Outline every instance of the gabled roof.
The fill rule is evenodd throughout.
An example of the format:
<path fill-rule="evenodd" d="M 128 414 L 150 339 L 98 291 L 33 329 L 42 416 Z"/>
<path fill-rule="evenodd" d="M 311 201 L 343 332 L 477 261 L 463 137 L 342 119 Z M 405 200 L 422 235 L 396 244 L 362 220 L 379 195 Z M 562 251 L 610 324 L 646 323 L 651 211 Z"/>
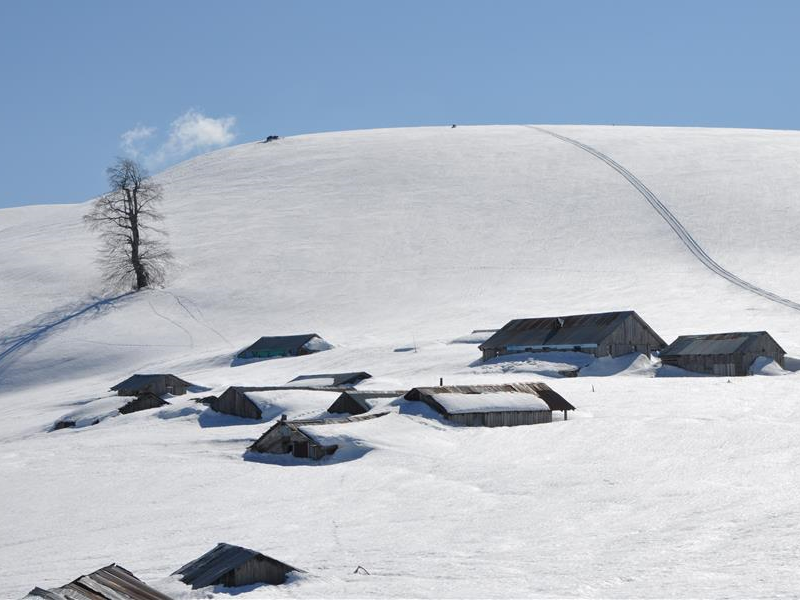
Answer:
<path fill-rule="evenodd" d="M 260 338 L 254 343 L 240 352 L 268 350 L 271 351 L 281 351 L 296 350 L 300 348 L 309 341 L 315 337 L 321 337 L 314 333 L 303 334 L 284 336 L 265 336 Z"/>
<path fill-rule="evenodd" d="M 318 374 L 300 375 L 291 380 L 289 384 L 305 382 L 312 385 L 315 380 L 320 382 L 319 385 L 326 386 L 331 386 L 354 385 L 358 382 L 372 377 L 369 373 L 363 372 L 348 372 L 346 373 Z"/>
<path fill-rule="evenodd" d="M 357 390 L 346 390 L 335 400 L 334 404 L 348 396 L 359 406 L 365 410 L 370 410 L 372 407 L 368 400 L 379 398 L 396 398 L 402 396 L 407 392 L 403 391 L 379 391 Z"/>
<path fill-rule="evenodd" d="M 574 315 L 559 317 L 529 318 L 512 320 L 480 346 L 481 349 L 511 346 L 561 346 L 565 347 L 600 343 L 628 318 L 633 316 L 663 344 L 663 340 L 641 319 L 635 311 L 619 311 L 614 312 Z"/>
<path fill-rule="evenodd" d="M 407 400 L 414 401 L 427 400 L 433 403 L 439 412 L 450 414 L 464 411 L 451 408 L 456 400 L 455 395 L 491 394 L 502 393 L 513 393 L 534 396 L 544 402 L 551 410 L 562 411 L 576 409 L 570 403 L 546 384 L 539 382 L 519 383 L 475 385 L 424 387 L 412 389 L 403 397 Z M 450 409 L 438 401 L 437 397 L 443 397 Z M 476 410 L 474 412 L 498 412 L 498 409 L 488 410 Z M 526 410 L 518 407 L 516 408 L 508 408 L 505 410 Z M 532 406 L 531 410 L 541 410 Z M 473 401 L 468 404 L 477 406 Z"/>
<path fill-rule="evenodd" d="M 285 426 L 290 429 L 301 433 L 311 440 L 312 442 L 317 443 L 311 434 L 303 431 L 303 427 L 311 426 L 337 424 L 355 422 L 367 420 L 385 416 L 387 412 L 364 414 L 338 418 L 314 419 L 280 420 L 277 421 L 248 448 L 254 449 L 259 443 L 275 429 L 281 426 Z"/>
<path fill-rule="evenodd" d="M 112 391 L 116 391 L 120 389 L 137 389 L 166 377 L 174 378 L 186 385 L 191 386 L 192 384 L 172 374 L 134 374 L 125 380 L 110 388 Z"/>
<path fill-rule="evenodd" d="M 194 560 L 188 563 L 173 573 L 173 575 L 181 575 L 180 580 L 194 588 L 200 588 L 213 585 L 224 575 L 254 558 L 270 561 L 283 567 L 288 571 L 303 571 L 251 549 L 225 543 L 218 543 L 216 547 Z"/>
<path fill-rule="evenodd" d="M 30 592 L 29 596 L 44 598 L 48 600 L 171 600 L 170 597 L 147 585 L 121 566 L 112 564 L 87 575 L 83 576 L 61 587 L 48 590 L 36 588 Z"/>
<path fill-rule="evenodd" d="M 748 344 L 756 344 L 762 336 L 767 336 L 773 343 L 777 344 L 765 330 L 756 332 L 734 332 L 710 334 L 703 334 L 679 336 L 675 341 L 660 352 L 661 356 L 715 355 L 720 354 L 729 354 L 747 350 Z"/>

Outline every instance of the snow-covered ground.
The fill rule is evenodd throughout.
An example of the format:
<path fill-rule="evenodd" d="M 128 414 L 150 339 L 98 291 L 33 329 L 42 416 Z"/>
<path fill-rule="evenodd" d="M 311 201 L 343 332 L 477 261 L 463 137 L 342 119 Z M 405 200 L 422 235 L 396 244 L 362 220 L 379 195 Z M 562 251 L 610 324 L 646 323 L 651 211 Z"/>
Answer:
<path fill-rule="evenodd" d="M 307 571 L 281 588 L 258 587 L 238 597 L 502 597 L 756 597 L 796 595 L 800 527 L 800 375 L 739 378 L 689 377 L 636 356 L 583 365 L 568 353 L 480 363 L 477 344 L 450 342 L 519 317 L 634 309 L 668 342 L 680 334 L 767 329 L 791 356 L 800 356 L 800 313 L 740 289 L 700 265 L 667 224 L 619 174 L 588 153 L 526 126 L 378 130 L 309 135 L 238 146 L 193 159 L 158 176 L 165 187 L 166 226 L 179 264 L 167 289 L 128 295 L 110 294 L 99 288 L 92 235 L 80 223 L 87 204 L 0 209 L 0 597 L 18 597 L 34 586 L 55 586 L 114 561 L 172 596 L 206 598 L 167 576 L 220 541 L 252 547 Z M 548 128 L 597 148 L 630 170 L 660 198 L 715 260 L 742 278 L 792 300 L 800 301 L 800 255 L 794 252 L 800 215 L 800 132 L 565 126 Z M 111 386 L 134 372 L 172 372 L 217 394 L 229 385 L 280 385 L 300 374 L 363 371 L 373 374 L 359 389 L 402 389 L 424 385 L 543 380 L 578 408 L 567 422 L 499 429 L 452 427 L 423 406 L 387 402 L 395 412 L 352 429 L 340 458 L 272 464 L 243 459 L 247 446 L 270 425 L 216 415 L 186 395 L 159 409 L 104 419 L 95 426 L 47 432 L 64 415 L 94 414 Z M 314 331 L 335 347 L 311 356 L 233 364 L 234 353 L 261 337 Z M 269 418 L 322 416 L 337 394 L 290 390 L 258 393 Z M 558 371 L 578 367 L 582 376 L 564 379 Z M 757 365 L 759 374 L 777 374 L 776 365 Z M 371 575 L 352 574 L 358 564 Z"/>

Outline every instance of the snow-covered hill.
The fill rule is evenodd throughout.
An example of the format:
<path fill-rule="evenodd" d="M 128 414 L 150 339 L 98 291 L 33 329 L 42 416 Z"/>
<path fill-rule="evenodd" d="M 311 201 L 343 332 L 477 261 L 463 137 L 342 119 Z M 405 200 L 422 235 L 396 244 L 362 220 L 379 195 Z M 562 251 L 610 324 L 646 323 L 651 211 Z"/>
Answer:
<path fill-rule="evenodd" d="M 122 296 L 101 290 L 94 258 L 96 241 L 80 222 L 88 204 L 0 209 L 0 573 L 0 596 L 20 595 L 34 585 L 56 585 L 114 560 L 173 594 L 187 591 L 164 577 L 220 540 L 249 545 L 311 572 L 281 590 L 256 589 L 251 596 L 596 596 L 600 597 L 770 595 L 797 591 L 791 563 L 800 551 L 798 376 L 722 380 L 714 378 L 652 378 L 647 367 L 634 370 L 640 376 L 552 379 L 551 385 L 579 408 L 572 422 L 497 430 L 456 429 L 421 415 L 394 415 L 371 423 L 358 443 L 369 450 L 358 459 L 317 466 L 268 465 L 242 460 L 244 448 L 267 427 L 200 419 L 198 406 L 185 399 L 163 409 L 108 419 L 95 427 L 46 433 L 53 422 L 134 372 L 173 372 L 210 388 L 281 383 L 303 373 L 365 370 L 376 376 L 368 385 L 389 390 L 438 382 L 530 380 L 530 372 L 471 365 L 480 356 L 474 345 L 446 343 L 475 329 L 495 328 L 516 317 L 635 308 L 668 342 L 683 333 L 767 329 L 792 356 L 800 356 L 800 312 L 737 287 L 705 267 L 630 182 L 595 156 L 533 127 L 508 126 L 377 130 L 307 135 L 233 147 L 193 159 L 157 176 L 165 191 L 166 228 L 179 264 L 166 289 Z M 800 257 L 793 251 L 800 220 L 800 132 L 553 126 L 546 129 L 593 147 L 622 165 L 648 187 L 715 261 L 747 282 L 800 302 Z M 260 336 L 317 332 L 337 348 L 317 355 L 231 367 L 231 355 Z M 322 413 L 331 399 L 284 398 L 292 416 Z M 351 575 L 359 563 L 373 575 Z"/>

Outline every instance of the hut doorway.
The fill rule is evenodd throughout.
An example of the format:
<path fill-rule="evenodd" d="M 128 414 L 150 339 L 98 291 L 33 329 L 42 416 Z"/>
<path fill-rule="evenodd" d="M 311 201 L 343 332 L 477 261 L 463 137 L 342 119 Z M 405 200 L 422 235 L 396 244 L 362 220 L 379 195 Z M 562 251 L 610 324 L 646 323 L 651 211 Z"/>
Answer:
<path fill-rule="evenodd" d="M 293 449 L 292 453 L 295 457 L 302 458 L 309 458 L 309 446 L 308 442 L 304 441 L 295 441 L 293 444 Z"/>

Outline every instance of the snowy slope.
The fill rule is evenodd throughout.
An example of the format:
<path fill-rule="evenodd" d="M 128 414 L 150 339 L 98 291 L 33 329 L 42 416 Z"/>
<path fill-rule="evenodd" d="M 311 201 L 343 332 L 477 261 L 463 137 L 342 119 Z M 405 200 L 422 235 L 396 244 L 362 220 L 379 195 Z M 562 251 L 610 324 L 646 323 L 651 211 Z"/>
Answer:
<path fill-rule="evenodd" d="M 797 375 L 726 382 L 715 378 L 653 378 L 647 368 L 629 370 L 630 377 L 552 379 L 550 385 L 580 409 L 565 423 L 489 431 L 449 427 L 417 407 L 374 421 L 360 442 L 372 449 L 356 460 L 312 467 L 269 465 L 242 460 L 244 448 L 268 426 L 213 418 L 189 399 L 155 411 L 121 416 L 81 430 L 44 433 L 56 419 L 105 394 L 108 387 L 134 372 L 170 371 L 219 393 L 225 386 L 281 384 L 302 373 L 368 370 L 375 377 L 359 386 L 392 390 L 418 385 L 536 379 L 527 370 L 472 365 L 480 355 L 473 344 L 447 344 L 475 329 L 496 328 L 515 317 L 635 308 L 668 342 L 683 333 L 767 329 L 791 355 L 800 356 L 800 313 L 740 289 L 703 267 L 630 183 L 590 153 L 527 126 L 375 130 L 299 136 L 268 144 L 250 143 L 201 156 L 164 172 L 166 227 L 179 264 L 167 289 L 122 296 L 100 289 L 94 259 L 95 239 L 81 227 L 86 205 L 0 209 L 0 476 L 5 488 L 0 501 L 0 596 L 20 595 L 34 585 L 55 585 L 114 560 L 174 594 L 184 589 L 163 577 L 220 540 L 251 546 L 310 571 L 282 591 L 260 588 L 251 595 L 348 596 L 594 596 L 598 597 L 772 595 L 796 589 L 787 561 L 800 551 L 797 454 L 800 450 Z M 800 301 L 800 259 L 793 249 L 800 218 L 800 134 L 791 132 L 651 128 L 547 126 L 552 131 L 590 145 L 622 164 L 652 190 L 714 259 L 736 275 L 789 299 Z M 261 336 L 313 332 L 337 346 L 313 356 L 230 367 L 233 353 Z M 289 392 L 272 406 L 297 417 L 324 413 L 332 398 Z M 350 575 L 358 563 L 374 575 Z"/>

